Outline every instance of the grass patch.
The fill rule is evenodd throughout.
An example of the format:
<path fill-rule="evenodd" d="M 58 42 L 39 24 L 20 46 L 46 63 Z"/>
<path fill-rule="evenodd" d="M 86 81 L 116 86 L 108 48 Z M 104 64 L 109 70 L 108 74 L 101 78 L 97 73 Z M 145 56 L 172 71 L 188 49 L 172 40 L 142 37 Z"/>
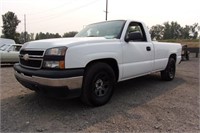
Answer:
<path fill-rule="evenodd" d="M 189 46 L 187 47 L 200 47 L 199 40 L 200 39 L 191 39 L 193 40 L 189 39 L 169 39 L 167 40 L 158 40 L 161 42 L 168 42 L 181 43 L 183 46 L 185 44 Z"/>

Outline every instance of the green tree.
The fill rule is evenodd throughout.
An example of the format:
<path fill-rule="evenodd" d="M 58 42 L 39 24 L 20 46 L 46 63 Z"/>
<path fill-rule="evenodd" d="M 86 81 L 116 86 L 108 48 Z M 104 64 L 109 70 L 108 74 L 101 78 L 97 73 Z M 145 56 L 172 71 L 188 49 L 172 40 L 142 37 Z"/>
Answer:
<path fill-rule="evenodd" d="M 164 25 L 164 30 L 163 39 L 171 39 L 172 38 L 171 31 L 171 24 L 170 26 L 169 22 L 165 22 Z"/>
<path fill-rule="evenodd" d="M 7 38 L 15 40 L 16 43 L 20 42 L 19 41 L 18 36 L 19 38 L 19 33 L 16 32 L 16 29 L 19 23 L 20 23 L 20 19 L 19 21 L 17 17 L 13 12 L 8 11 L 10 12 L 8 12 L 3 15 L 2 16 L 3 24 L 2 29 L 3 27 L 2 31 L 4 39 L 5 38 Z"/>
<path fill-rule="evenodd" d="M 163 39 L 177 39 L 181 37 L 181 32 L 182 28 L 181 28 L 180 24 L 176 23 L 178 22 L 173 22 L 172 20 L 171 25 L 169 22 L 165 22 L 164 25 L 164 30 Z"/>
<path fill-rule="evenodd" d="M 190 37 L 189 38 L 190 26 L 189 25 L 185 25 L 185 26 L 186 27 L 182 28 L 181 33 L 181 39 L 189 39 Z"/>
<path fill-rule="evenodd" d="M 25 32 L 21 32 L 19 37 L 19 41 L 22 44 L 29 41 L 33 41 L 34 40 L 34 33 L 31 33 L 30 34 L 27 32 L 25 33 Z M 25 36 L 26 36 L 26 39 L 25 39 Z M 26 35 L 25 34 L 26 34 Z"/>
<path fill-rule="evenodd" d="M 157 24 L 157 25 L 151 27 L 150 32 L 152 40 L 153 39 L 159 40 L 162 39 L 164 31 L 164 26 L 160 25 Z"/>
<path fill-rule="evenodd" d="M 64 33 L 63 37 L 73 37 L 79 32 L 73 31 L 69 32 Z"/>
<path fill-rule="evenodd" d="M 198 23 L 195 23 L 191 26 L 190 27 L 191 39 L 197 39 L 198 35 Z"/>
<path fill-rule="evenodd" d="M 57 32 L 54 37 L 57 38 L 61 38 L 61 34 L 60 36 Z"/>
<path fill-rule="evenodd" d="M 37 32 L 35 39 L 35 40 L 39 40 L 39 34 Z"/>
<path fill-rule="evenodd" d="M 30 33 L 30 39 L 29 37 L 30 40 L 28 41 L 33 41 L 34 39 L 34 33 Z"/>
<path fill-rule="evenodd" d="M 199 28 L 198 23 L 194 23 L 193 25 L 185 25 L 185 27 L 181 27 L 177 22 L 172 22 L 174 21 L 170 22 L 165 22 L 163 26 L 162 25 L 158 25 L 158 24 L 151 27 L 150 32 L 152 40 L 153 39 L 158 39 L 156 40 L 163 39 L 197 39 L 198 35 L 198 31 L 199 29 L 198 30 L 198 26 Z"/>
<path fill-rule="evenodd" d="M 39 32 L 41 33 L 37 33 L 35 39 L 36 40 L 44 39 L 57 38 L 61 38 L 61 37 L 57 32 L 56 34 L 50 33 L 49 32 L 45 33 Z"/>

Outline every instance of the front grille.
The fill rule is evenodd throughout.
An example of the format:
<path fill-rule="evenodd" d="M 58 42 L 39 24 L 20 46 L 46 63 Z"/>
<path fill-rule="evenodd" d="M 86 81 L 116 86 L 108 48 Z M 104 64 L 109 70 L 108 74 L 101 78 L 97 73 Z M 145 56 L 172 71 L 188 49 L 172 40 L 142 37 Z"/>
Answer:
<path fill-rule="evenodd" d="M 20 63 L 24 66 L 36 68 L 40 68 L 42 63 L 42 61 L 40 60 L 27 60 L 27 61 L 23 59 L 20 58 Z"/>
<path fill-rule="evenodd" d="M 20 53 L 22 55 L 27 54 L 32 55 L 43 56 L 44 52 L 45 51 L 35 51 L 31 50 L 27 51 L 25 50 L 21 50 Z"/>
<path fill-rule="evenodd" d="M 28 68 L 36 69 L 40 69 L 42 66 L 43 61 L 44 51 L 40 50 L 42 51 L 34 50 L 28 50 L 24 49 L 20 51 L 20 56 L 19 54 L 20 60 L 21 67 L 22 66 Z"/>

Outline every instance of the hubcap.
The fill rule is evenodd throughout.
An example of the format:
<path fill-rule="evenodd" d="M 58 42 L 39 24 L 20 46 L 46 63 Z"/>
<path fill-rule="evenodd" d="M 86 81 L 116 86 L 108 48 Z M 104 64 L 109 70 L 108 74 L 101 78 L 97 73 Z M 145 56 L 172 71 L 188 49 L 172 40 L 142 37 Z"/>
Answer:
<path fill-rule="evenodd" d="M 106 73 L 102 73 L 100 74 L 95 78 L 98 80 L 95 80 L 94 85 L 94 94 L 97 96 L 101 97 L 106 95 L 109 89 L 109 84 L 108 75 Z"/>

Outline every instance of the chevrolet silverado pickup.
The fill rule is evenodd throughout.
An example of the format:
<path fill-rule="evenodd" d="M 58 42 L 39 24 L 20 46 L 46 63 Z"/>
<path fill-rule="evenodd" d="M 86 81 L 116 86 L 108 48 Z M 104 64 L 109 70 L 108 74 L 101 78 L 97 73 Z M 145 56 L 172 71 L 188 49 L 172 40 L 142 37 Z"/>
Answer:
<path fill-rule="evenodd" d="M 106 104 L 110 99 L 113 93 L 114 87 L 116 83 L 122 81 L 145 75 L 156 72 L 160 72 L 163 80 L 169 81 L 173 80 L 175 76 L 176 66 L 181 60 L 181 51 L 182 49 L 180 44 L 176 43 L 152 42 L 150 36 L 149 31 L 143 22 L 128 20 L 115 20 L 111 21 L 107 21 L 93 24 L 87 26 L 82 30 L 73 38 L 47 39 L 25 43 L 21 49 L 19 54 L 20 62 L 14 65 L 15 75 L 16 79 L 24 86 L 39 93 L 42 92 L 47 94 L 47 95 L 59 97 L 79 97 L 85 103 L 94 106 L 98 106 Z"/>

